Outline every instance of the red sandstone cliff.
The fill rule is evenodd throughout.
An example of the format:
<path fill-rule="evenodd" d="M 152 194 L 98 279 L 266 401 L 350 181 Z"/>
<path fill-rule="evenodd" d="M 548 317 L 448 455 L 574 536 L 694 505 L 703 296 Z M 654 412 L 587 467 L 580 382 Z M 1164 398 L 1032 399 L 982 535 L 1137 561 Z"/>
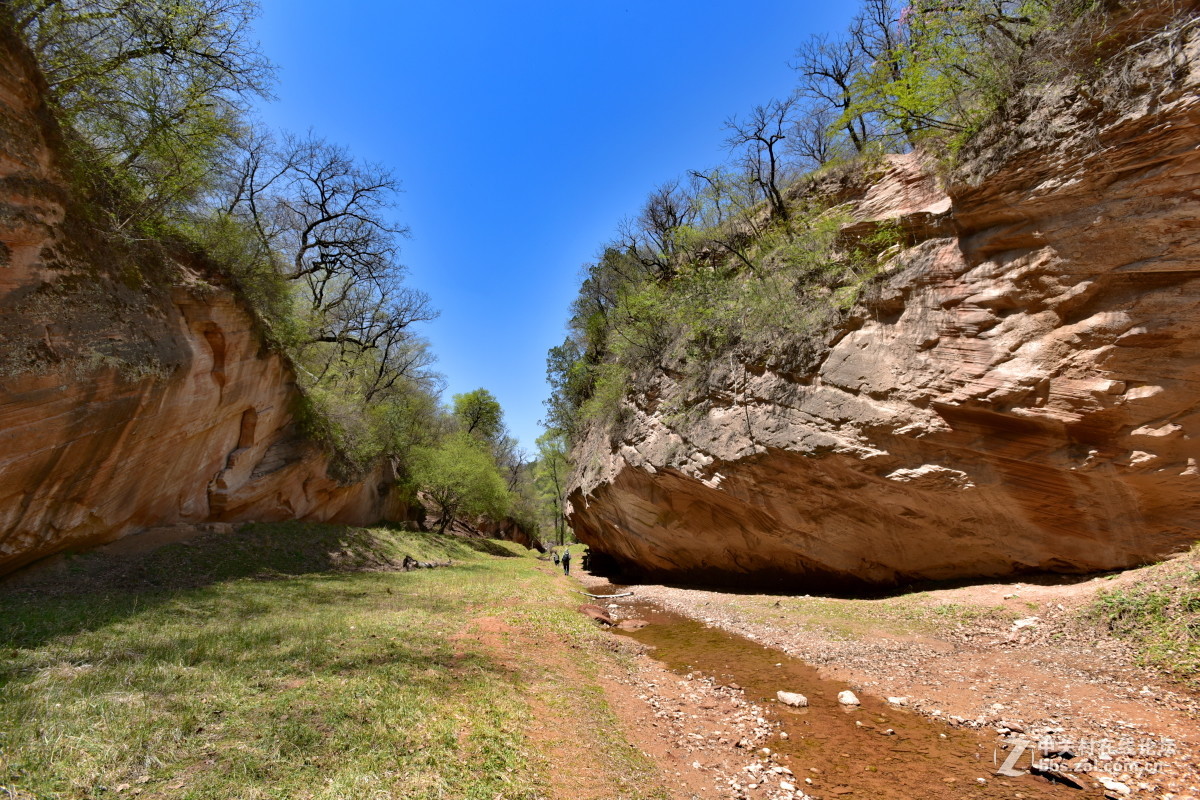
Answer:
<path fill-rule="evenodd" d="M 1166 556 L 1200 537 L 1200 33 L 1194 22 L 1133 49 L 1112 74 L 1093 87 L 1041 87 L 1008 121 L 985 131 L 944 189 L 911 157 L 893 157 L 886 175 L 853 201 L 858 223 L 897 218 L 919 241 L 891 260 L 877 288 L 825 342 L 819 363 L 805 374 L 785 375 L 734 366 L 709 381 L 720 389 L 696 400 L 690 422 L 658 411 L 679 403 L 683 388 L 663 370 L 628 403 L 630 421 L 611 444 L 608 431 L 596 431 L 576 452 L 570 520 L 579 538 L 627 568 L 676 579 L 762 577 L 878 582 L 1004 574 L 1024 570 L 1087 571 L 1129 566 Z"/>
<path fill-rule="evenodd" d="M 328 475 L 329 458 L 296 434 L 292 411 L 299 394 L 289 364 L 266 349 L 246 310 L 227 289 L 208 285 L 199 267 L 181 264 L 160 247 L 128 248 L 95 233 L 65 187 L 56 130 L 43 103 L 41 79 L 19 44 L 0 39 L 0 574 L 64 548 L 105 542 L 147 526 L 184 522 L 299 519 L 365 524 L 407 513 L 384 469 L 348 486 Z"/>

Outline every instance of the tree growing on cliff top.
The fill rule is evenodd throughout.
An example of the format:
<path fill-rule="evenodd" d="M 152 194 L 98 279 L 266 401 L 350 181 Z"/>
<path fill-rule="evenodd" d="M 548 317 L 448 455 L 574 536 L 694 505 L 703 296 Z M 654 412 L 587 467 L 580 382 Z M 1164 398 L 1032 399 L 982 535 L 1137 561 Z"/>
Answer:
<path fill-rule="evenodd" d="M 76 152 L 77 159 L 115 170 L 129 196 L 122 205 L 106 209 L 117 216 L 117 227 L 151 219 L 172 206 L 183 207 L 206 189 L 214 174 L 210 167 L 241 126 L 250 98 L 268 95 L 274 70 L 252 39 L 250 27 L 259 9 L 249 0 L 12 0 L 3 11 L 34 53 L 49 85 L 51 99 L 68 127 L 86 142 L 89 150 Z"/>
<path fill-rule="evenodd" d="M 813 36 L 798 49 L 792 66 L 800 76 L 798 94 L 810 102 L 810 117 L 825 117 L 827 129 L 832 137 L 835 129 L 844 134 L 855 151 L 864 152 L 872 135 L 866 118 L 860 113 L 850 113 L 854 101 L 853 83 L 863 68 L 864 55 L 851 38 L 832 38 L 825 34 Z"/>
<path fill-rule="evenodd" d="M 200 262 L 231 277 L 271 345 L 289 355 L 305 397 L 296 412 L 303 431 L 335 453 L 339 478 L 351 479 L 384 455 L 396 458 L 425 436 L 405 440 L 397 431 L 425 430 L 425 420 L 445 421 L 437 402 L 438 377 L 432 370 L 433 354 L 414 326 L 437 316 L 425 294 L 405 284 L 398 243 L 408 230 L 391 216 L 399 181 L 386 168 L 354 158 L 344 148 L 315 136 L 270 135 L 253 125 L 252 100 L 269 94 L 274 70 L 253 41 L 251 25 L 259 10 L 254 0 L 11 0 L 0 4 L 0 24 L 11 25 L 29 46 L 49 86 L 49 101 L 70 148 L 63 161 L 74 195 L 98 213 L 88 219 L 101 235 L 135 242 L 188 241 Z"/>
<path fill-rule="evenodd" d="M 408 231 L 388 218 L 399 183 L 387 169 L 355 160 L 345 149 L 314 136 L 274 136 L 256 130 L 244 136 L 226 169 L 227 179 L 212 195 L 216 210 L 195 227 L 227 229 L 234 225 L 257 242 L 248 257 L 231 262 L 232 270 L 250 292 L 261 292 L 261 284 L 286 284 L 270 307 L 259 309 L 302 367 L 305 388 L 334 388 L 347 404 L 370 405 L 393 397 L 416 385 L 430 385 L 432 357 L 425 342 L 412 331 L 415 324 L 437 318 L 426 294 L 404 284 L 404 267 L 398 262 L 399 240 Z"/>
<path fill-rule="evenodd" d="M 785 222 L 788 218 L 788 209 L 782 191 L 785 178 L 785 148 L 783 144 L 795 122 L 794 117 L 799 101 L 795 95 L 756 106 L 744 117 L 732 116 L 726 122 L 726 128 L 731 132 L 725 144 L 737 154 L 740 167 L 767 200 L 772 216 Z"/>

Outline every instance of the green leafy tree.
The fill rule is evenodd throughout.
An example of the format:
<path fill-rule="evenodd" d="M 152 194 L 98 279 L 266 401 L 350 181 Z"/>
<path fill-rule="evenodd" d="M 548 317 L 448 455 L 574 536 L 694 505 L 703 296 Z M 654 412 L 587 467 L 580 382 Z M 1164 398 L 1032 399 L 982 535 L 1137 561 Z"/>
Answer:
<path fill-rule="evenodd" d="M 510 500 L 504 479 L 501 475 L 490 452 L 475 438 L 463 432 L 455 432 L 435 446 L 419 448 L 414 451 L 410 471 L 413 481 L 439 508 L 439 534 L 457 515 L 486 516 L 495 519 L 501 519 L 509 510 Z"/>
<path fill-rule="evenodd" d="M 170 207 L 181 209 L 201 195 L 213 177 L 212 163 L 237 133 L 252 97 L 268 95 L 274 70 L 258 50 L 249 29 L 259 10 L 253 0 L 12 0 L 6 3 L 8 18 L 33 51 L 46 78 L 52 100 L 69 128 L 88 145 L 75 153 L 82 161 L 117 170 L 115 178 L 126 181 L 124 202 L 107 209 L 117 217 L 117 227 L 154 218 Z"/>
<path fill-rule="evenodd" d="M 1011 88 L 1010 79 L 1038 34 L 1046 29 L 1056 15 L 1070 13 L 1070 4 L 1048 0 L 919 0 L 905 5 L 889 0 L 867 0 L 850 33 L 862 54 L 861 67 L 850 88 L 851 102 L 844 108 L 838 124 L 849 125 L 855 119 L 871 118 L 877 122 L 880 135 L 917 144 L 920 133 L 932 130 L 955 134 L 972 129 L 995 108 Z"/>
<path fill-rule="evenodd" d="M 551 389 L 550 397 L 542 403 L 546 410 L 546 418 L 543 423 L 549 427 L 563 432 L 569 440 L 573 437 L 580 423 L 579 410 L 592 391 L 593 376 L 585 357 L 585 351 L 575 337 L 569 335 L 563 343 L 550 349 L 547 358 L 547 381 Z"/>
<path fill-rule="evenodd" d="M 453 396 L 453 415 L 463 431 L 490 444 L 497 442 L 504 433 L 503 412 L 500 403 L 488 390 L 481 388 L 470 392 Z"/>
<path fill-rule="evenodd" d="M 566 523 L 565 518 L 565 487 L 569 469 L 567 440 L 563 432 L 551 429 L 537 439 L 538 457 L 535 469 L 535 485 L 543 511 L 543 516 L 550 516 L 553 520 L 553 525 L 557 542 L 562 546 L 565 542 Z"/>
<path fill-rule="evenodd" d="M 253 40 L 251 26 L 259 11 L 255 0 L 11 0 L 0 4 L 0 24 L 11 25 L 30 48 L 46 80 L 50 102 L 70 149 L 63 161 L 74 181 L 73 192 L 109 219 L 95 221 L 102 234 L 136 241 L 185 238 L 206 256 L 205 261 L 229 275 L 271 343 L 290 357 L 304 396 L 295 410 L 303 431 L 335 454 L 335 471 L 340 479 L 353 479 L 387 455 L 401 473 L 405 450 L 435 441 L 448 422 L 437 403 L 438 384 L 428 343 L 414 331 L 417 324 L 437 317 L 425 294 L 405 285 L 398 244 L 408 230 L 391 218 L 399 182 L 387 168 L 354 158 L 345 149 L 315 136 L 269 135 L 252 124 L 251 102 L 269 94 L 274 71 Z"/>

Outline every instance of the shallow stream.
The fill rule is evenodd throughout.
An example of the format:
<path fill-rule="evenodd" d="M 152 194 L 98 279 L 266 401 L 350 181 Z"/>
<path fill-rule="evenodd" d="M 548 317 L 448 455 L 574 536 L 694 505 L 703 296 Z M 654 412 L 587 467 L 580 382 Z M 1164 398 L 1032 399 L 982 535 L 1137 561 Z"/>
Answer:
<path fill-rule="evenodd" d="M 768 716 L 780 722 L 789 739 L 774 739 L 767 745 L 778 754 L 781 764 L 791 769 L 802 789 L 815 798 L 860 797 L 897 798 L 1101 798 L 1100 792 L 1070 788 L 1033 775 L 1012 778 L 995 775 L 1009 753 L 999 748 L 999 738 L 973 730 L 952 727 L 870 695 L 857 693 L 861 706 L 840 706 L 837 696 L 850 685 L 821 678 L 816 669 L 779 651 L 707 624 L 625 597 L 619 603 L 621 617 L 643 619 L 652 624 L 635 632 L 619 632 L 654 648 L 649 654 L 677 674 L 703 674 L 724 685 L 736 684 L 745 691 L 746 698 L 769 709 Z M 808 698 L 808 708 L 792 708 L 775 700 L 778 690 L 801 693 Z M 590 590 L 598 594 L 611 594 L 624 588 L 606 586 Z M 1027 750 L 1016 766 L 1028 770 L 1031 754 Z"/>

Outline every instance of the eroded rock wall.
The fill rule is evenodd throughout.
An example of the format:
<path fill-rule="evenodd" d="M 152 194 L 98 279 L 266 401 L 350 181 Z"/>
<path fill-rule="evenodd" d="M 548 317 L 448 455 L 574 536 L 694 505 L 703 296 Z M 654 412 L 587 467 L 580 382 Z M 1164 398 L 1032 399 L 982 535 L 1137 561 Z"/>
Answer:
<path fill-rule="evenodd" d="M 42 81 L 24 49 L 7 33 L 0 35 L 0 574 L 55 551 L 113 540 L 144 527 L 184 522 L 301 519 L 364 524 L 408 514 L 384 469 L 347 486 L 328 475 L 328 458 L 297 434 L 293 414 L 298 395 L 291 366 L 266 349 L 247 312 L 228 289 L 209 285 L 193 265 L 176 262 L 161 248 L 128 249 L 93 231 L 86 209 L 75 206 L 63 176 L 58 134 L 44 104 Z"/>
<path fill-rule="evenodd" d="M 709 396 L 686 400 L 692 413 L 682 422 L 662 409 L 680 405 L 686 390 L 665 371 L 657 373 L 626 408 L 631 420 L 615 434 L 596 430 L 576 452 L 570 520 L 579 538 L 629 571 L 684 580 L 776 578 L 795 588 L 819 580 L 843 584 L 998 575 L 1029 570 L 1091 571 L 1128 566 L 1163 557 L 1200 538 L 1200 57 L 1200 34 L 1195 23 L 1133 50 L 1121 67 L 1095 86 L 1042 87 L 1007 122 L 986 132 L 944 189 L 915 156 L 893 157 L 883 178 L 853 200 L 857 225 L 897 218 L 917 241 L 889 262 L 886 273 L 841 327 L 828 333 L 818 365 L 802 374 L 775 374 L 735 364 L 709 379 Z"/>

